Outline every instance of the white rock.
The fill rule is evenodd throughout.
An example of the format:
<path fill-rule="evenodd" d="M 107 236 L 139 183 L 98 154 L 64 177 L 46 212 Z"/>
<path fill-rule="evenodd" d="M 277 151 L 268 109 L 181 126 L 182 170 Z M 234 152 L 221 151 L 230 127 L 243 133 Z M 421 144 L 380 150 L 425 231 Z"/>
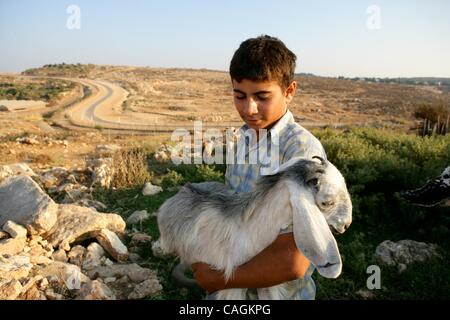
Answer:
<path fill-rule="evenodd" d="M 113 160 L 110 158 L 97 159 L 89 163 L 92 168 L 93 174 L 92 181 L 92 185 L 95 186 L 95 185 L 106 188 L 109 188 L 111 184 L 114 172 Z"/>
<path fill-rule="evenodd" d="M 14 163 L 16 164 L 12 164 L 8 165 L 8 166 L 13 173 L 13 175 L 26 175 L 31 177 L 36 175 L 32 169 L 25 163 Z"/>
<path fill-rule="evenodd" d="M 78 266 L 72 264 L 55 261 L 53 263 L 42 267 L 37 267 L 35 271 L 36 273 L 41 275 L 44 277 L 48 277 L 55 276 L 59 279 L 63 281 L 66 287 L 70 290 L 76 289 L 80 289 L 82 283 L 89 282 L 89 278 L 83 274 Z"/>
<path fill-rule="evenodd" d="M 151 246 L 152 252 L 155 257 L 163 257 L 167 255 L 163 252 L 163 251 L 161 247 L 160 241 L 159 239 L 155 241 L 153 241 Z"/>
<path fill-rule="evenodd" d="M 25 247 L 26 243 L 26 238 L 21 237 L 23 238 L 10 238 L 2 240 L 0 240 L 0 255 L 6 254 L 11 255 L 15 255 L 21 252 L 22 252 Z"/>
<path fill-rule="evenodd" d="M 105 155 L 110 155 L 121 149 L 121 147 L 117 145 L 113 144 L 106 145 L 104 144 L 100 144 L 96 146 L 96 148 L 95 152 L 100 155 L 104 156 Z"/>
<path fill-rule="evenodd" d="M 10 178 L 0 185 L 0 226 L 9 220 L 13 221 L 27 228 L 30 234 L 40 234 L 45 233 L 51 229 L 56 222 L 57 217 L 56 213 L 58 206 L 46 193 L 42 191 L 38 184 L 33 181 L 29 176 L 21 176 Z"/>
<path fill-rule="evenodd" d="M 0 279 L 4 278 L 11 279 L 19 279 L 27 277 L 29 273 L 33 266 L 30 261 L 29 257 L 22 255 L 17 255 L 6 258 L 0 254 Z"/>
<path fill-rule="evenodd" d="M 84 260 L 82 266 L 83 269 L 91 269 L 93 268 L 101 265 L 101 258 L 105 255 L 105 251 L 104 250 L 98 243 L 94 242 L 93 242 L 87 247 Z"/>
<path fill-rule="evenodd" d="M 401 273 L 402 273 L 407 270 L 407 265 L 402 263 L 399 263 L 397 266 L 398 272 Z"/>
<path fill-rule="evenodd" d="M 135 253 L 130 253 L 129 256 L 129 260 L 132 262 L 137 263 L 141 261 L 142 261 L 142 257 L 139 254 Z"/>
<path fill-rule="evenodd" d="M 108 284 L 109 283 L 115 282 L 117 279 L 114 277 L 109 277 L 104 279 L 104 283 Z"/>
<path fill-rule="evenodd" d="M 121 278 L 124 276 L 128 276 L 129 279 L 135 283 L 140 283 L 148 279 L 157 277 L 155 271 L 145 268 L 143 268 L 133 262 L 132 264 L 116 264 L 109 266 L 102 266 L 91 269 L 86 271 L 86 275 L 93 279 L 99 277 L 103 279 L 111 277 Z"/>
<path fill-rule="evenodd" d="M 44 187 L 48 189 L 49 188 L 54 187 L 61 184 L 65 178 L 69 175 L 69 171 L 66 169 L 62 167 L 55 167 L 53 168 L 45 171 L 41 174 L 39 178 Z"/>
<path fill-rule="evenodd" d="M 9 167 L 8 165 L 2 165 L 4 166 L 0 166 L 0 183 L 7 178 L 13 176 L 13 172 Z"/>
<path fill-rule="evenodd" d="M 30 259 L 31 263 L 38 265 L 47 265 L 53 263 L 53 260 L 52 260 L 45 256 L 31 256 Z"/>
<path fill-rule="evenodd" d="M 152 185 L 150 182 L 146 182 L 144 187 L 142 191 L 142 194 L 145 196 L 149 196 L 157 194 L 163 191 L 163 189 L 159 186 Z"/>
<path fill-rule="evenodd" d="M 428 259 L 435 257 L 439 257 L 438 246 L 434 244 L 430 244 L 409 240 L 401 240 L 397 242 L 393 242 L 388 239 L 377 246 L 375 256 L 381 263 L 393 266 L 400 264 L 404 264 L 406 266 L 411 263 L 417 261 L 423 262 Z"/>
<path fill-rule="evenodd" d="M 102 229 L 107 229 L 121 234 L 125 229 L 126 223 L 119 215 L 115 214 L 99 213 L 89 208 L 70 205 L 59 205 L 58 210 L 58 218 L 57 222 L 49 232 L 47 239 L 53 246 L 67 249 L 70 243 L 95 237 Z"/>
<path fill-rule="evenodd" d="M 142 299 L 149 296 L 153 295 L 161 291 L 162 287 L 158 280 L 155 278 L 153 279 L 148 279 L 137 285 L 135 287 L 133 291 L 128 297 L 130 299 Z"/>
<path fill-rule="evenodd" d="M 142 210 L 140 211 L 136 211 L 131 214 L 126 220 L 126 223 L 129 225 L 138 224 L 145 220 L 149 219 L 149 215 L 147 211 L 146 210 Z"/>
<path fill-rule="evenodd" d="M 56 293 L 55 293 L 53 289 L 50 288 L 45 290 L 45 294 L 48 300 L 64 300 L 64 296 L 62 294 Z"/>
<path fill-rule="evenodd" d="M 132 236 L 130 243 L 131 246 L 144 246 L 151 243 L 152 238 L 149 235 L 141 233 L 137 233 Z"/>
<path fill-rule="evenodd" d="M 113 292 L 109 288 L 108 286 L 98 280 L 94 280 L 83 285 L 80 291 L 77 296 L 76 300 L 115 300 L 116 298 Z"/>
<path fill-rule="evenodd" d="M 97 234 L 96 238 L 99 243 L 109 254 L 119 262 L 128 260 L 128 250 L 126 246 L 122 243 L 117 235 L 113 232 L 107 229 L 103 229 Z"/>
<path fill-rule="evenodd" d="M 79 245 L 75 246 L 74 246 L 67 255 L 68 258 L 70 263 L 76 265 L 80 267 L 82 266 L 84 257 L 86 250 L 83 246 Z"/>
<path fill-rule="evenodd" d="M 46 290 L 48 287 L 49 283 L 47 279 L 48 278 L 44 278 L 40 280 L 38 286 L 39 284 L 39 289 L 42 290 Z"/>
<path fill-rule="evenodd" d="M 375 299 L 375 294 L 370 291 L 363 289 L 356 291 L 356 294 L 362 298 L 362 299 L 367 300 L 371 300 Z"/>
<path fill-rule="evenodd" d="M 1 230 L 0 231 L 0 240 L 6 239 L 11 237 L 10 236 L 9 233 L 5 232 Z"/>
<path fill-rule="evenodd" d="M 20 237 L 26 237 L 27 235 L 27 229 L 18 224 L 10 220 L 8 220 L 3 226 L 3 230 L 11 235 L 11 237 L 15 238 Z"/>
<path fill-rule="evenodd" d="M 66 262 L 68 261 L 68 258 L 65 250 L 61 249 L 59 249 L 53 253 L 52 256 L 52 257 L 55 261 Z"/>
<path fill-rule="evenodd" d="M 22 291 L 22 287 L 21 283 L 17 280 L 11 279 L 0 279 L 0 300 L 14 300 L 19 296 Z"/>

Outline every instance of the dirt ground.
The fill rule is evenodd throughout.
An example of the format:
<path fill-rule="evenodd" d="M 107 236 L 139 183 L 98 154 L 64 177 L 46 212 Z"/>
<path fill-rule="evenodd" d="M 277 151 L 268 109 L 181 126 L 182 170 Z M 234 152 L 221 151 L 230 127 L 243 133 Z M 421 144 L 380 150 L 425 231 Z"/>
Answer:
<path fill-rule="evenodd" d="M 81 75 L 85 78 L 107 81 L 120 86 L 129 93 L 127 99 L 121 106 L 123 114 L 135 117 L 148 116 L 148 123 L 168 124 L 167 123 L 191 125 L 193 120 L 202 120 L 209 124 L 231 122 L 242 123 L 233 105 L 231 82 L 226 72 L 205 70 L 147 68 L 108 66 L 94 66 L 87 74 Z M 393 84 L 369 83 L 331 78 L 303 76 L 295 78 L 299 84 L 298 92 L 290 107 L 297 121 L 307 127 L 348 125 L 352 124 L 386 126 L 407 130 L 417 124 L 413 116 L 414 109 L 420 104 L 450 101 L 450 94 L 431 87 Z M 85 157 L 94 151 L 97 144 L 116 144 L 129 147 L 134 146 L 157 147 L 162 141 L 170 139 L 170 134 L 150 132 L 138 135 L 128 132 L 120 132 L 97 128 L 86 129 L 74 127 L 61 128 L 54 119 L 66 101 L 76 98 L 82 88 L 78 86 L 70 93 L 65 93 L 57 105 L 38 110 L 15 112 L 0 112 L 0 164 L 25 161 L 36 167 L 57 166 L 74 167 L 82 165 Z M 37 80 L 17 74 L 2 74 L 0 78 L 0 82 L 24 82 Z M 17 142 L 16 138 L 35 135 L 40 144 L 25 144 Z M 75 76 L 70 73 L 63 76 Z"/>

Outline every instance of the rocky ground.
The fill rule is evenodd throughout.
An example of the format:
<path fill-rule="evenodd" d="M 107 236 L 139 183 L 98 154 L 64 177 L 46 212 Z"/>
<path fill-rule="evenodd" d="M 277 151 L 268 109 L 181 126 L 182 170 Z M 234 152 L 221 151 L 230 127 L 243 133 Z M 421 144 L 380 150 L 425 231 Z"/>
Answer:
<path fill-rule="evenodd" d="M 111 181 L 111 152 L 117 151 L 118 146 L 98 145 L 95 157 L 89 160 L 83 170 L 69 170 L 62 167 L 56 167 L 35 173 L 26 163 L 19 163 L 0 166 L 0 251 L 0 299 L 36 299 L 40 300 L 85 299 L 142 299 L 156 294 L 162 290 L 156 272 L 142 266 L 146 263 L 137 253 L 142 246 L 152 246 L 155 254 L 158 255 L 158 242 L 152 240 L 150 236 L 137 231 L 133 227 L 149 217 L 148 213 L 141 211 L 135 212 L 125 221 L 120 215 L 101 212 L 106 206 L 92 198 L 92 191 L 95 186 L 107 187 Z M 60 199 L 57 203 L 52 199 Z"/>

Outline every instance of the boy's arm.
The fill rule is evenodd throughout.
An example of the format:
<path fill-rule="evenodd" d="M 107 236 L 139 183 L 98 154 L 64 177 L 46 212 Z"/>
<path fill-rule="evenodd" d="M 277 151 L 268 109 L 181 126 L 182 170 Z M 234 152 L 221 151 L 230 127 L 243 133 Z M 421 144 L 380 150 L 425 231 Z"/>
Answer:
<path fill-rule="evenodd" d="M 192 264 L 193 273 L 199 285 L 209 293 L 224 289 L 235 288 L 261 288 L 268 287 L 303 277 L 308 269 L 310 263 L 306 257 L 297 249 L 293 235 L 293 233 L 280 234 L 274 242 L 249 261 L 238 267 L 230 280 L 226 284 L 222 272 L 210 268 L 208 264 L 200 262 Z"/>

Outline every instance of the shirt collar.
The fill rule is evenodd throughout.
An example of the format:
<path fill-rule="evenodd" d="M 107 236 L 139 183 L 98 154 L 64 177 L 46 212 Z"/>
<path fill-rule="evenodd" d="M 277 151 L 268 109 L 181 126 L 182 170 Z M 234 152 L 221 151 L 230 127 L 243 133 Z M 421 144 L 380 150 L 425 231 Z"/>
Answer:
<path fill-rule="evenodd" d="M 293 114 L 288 109 L 285 114 L 273 125 L 271 129 L 268 130 L 268 135 L 270 136 L 274 134 L 280 135 L 280 134 L 287 126 L 290 123 L 294 120 Z M 239 129 L 244 133 L 249 129 L 249 128 L 247 124 L 245 124 Z M 266 137 L 261 137 L 260 141 L 265 138 Z"/>

